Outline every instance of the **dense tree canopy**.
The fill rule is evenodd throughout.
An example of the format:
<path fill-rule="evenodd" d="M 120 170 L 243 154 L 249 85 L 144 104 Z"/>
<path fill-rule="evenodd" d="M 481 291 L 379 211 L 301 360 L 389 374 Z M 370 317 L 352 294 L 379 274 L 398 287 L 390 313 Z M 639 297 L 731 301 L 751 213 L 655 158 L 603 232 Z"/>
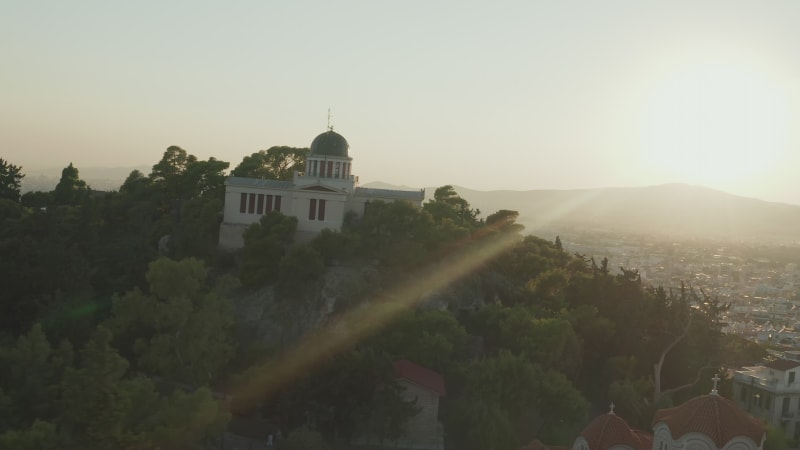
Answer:
<path fill-rule="evenodd" d="M 0 199 L 6 199 L 19 202 L 21 185 L 21 181 L 24 176 L 21 172 L 21 167 L 12 164 L 1 158 L 0 159 Z"/>
<path fill-rule="evenodd" d="M 388 440 L 399 435 L 419 406 L 403 398 L 393 376 L 392 361 L 407 358 L 444 375 L 448 395 L 441 400 L 440 417 L 452 448 L 514 449 L 534 439 L 567 445 L 590 414 L 613 400 L 629 421 L 647 426 L 656 407 L 697 393 L 694 381 L 710 366 L 763 356 L 763 350 L 721 335 L 719 317 L 727 306 L 690 287 L 671 290 L 645 285 L 636 271 L 609 269 L 608 260 L 568 254 L 560 242 L 523 235 L 516 211 L 500 210 L 484 218 L 449 185 L 435 189 L 434 198 L 419 209 L 406 202 L 371 202 L 364 217 L 349 217 L 342 231 L 325 230 L 308 244 L 293 242 L 298 219 L 272 211 L 244 232 L 244 248 L 232 255 L 216 249 L 227 163 L 213 158 L 203 161 L 173 145 L 147 175 L 134 170 L 116 192 L 92 193 L 71 163 L 54 191 L 27 195 L 19 202 L 19 168 L 0 160 L 0 198 L 0 419 L 0 448 L 193 448 L 219 433 L 229 417 L 211 393 L 261 379 L 293 356 L 293 347 L 323 331 L 337 330 L 344 343 L 310 355 L 304 370 L 284 379 L 262 396 L 249 397 L 239 414 L 258 413 L 286 432 L 282 448 L 332 448 L 361 433 Z M 233 174 L 285 180 L 301 168 L 307 149 L 276 147 L 246 157 Z M 259 326 L 272 321 L 281 342 L 258 342 L 245 327 L 257 309 Z M 368 318 L 355 326 L 347 320 L 356 314 Z M 257 308 L 242 299 L 268 298 Z"/>
<path fill-rule="evenodd" d="M 245 157 L 241 163 L 232 170 L 231 175 L 239 177 L 246 177 L 276 180 L 291 180 L 295 171 L 302 172 L 305 170 L 305 160 L 309 152 L 309 148 L 299 148 L 283 146 L 275 146 L 266 150 L 262 150 Z"/>

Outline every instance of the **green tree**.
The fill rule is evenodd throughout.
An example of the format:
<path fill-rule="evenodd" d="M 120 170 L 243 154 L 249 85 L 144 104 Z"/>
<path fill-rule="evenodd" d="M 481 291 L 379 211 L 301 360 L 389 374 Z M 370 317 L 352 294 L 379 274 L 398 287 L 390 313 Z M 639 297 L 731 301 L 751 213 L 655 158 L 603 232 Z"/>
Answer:
<path fill-rule="evenodd" d="M 499 450 L 516 448 L 536 437 L 546 442 L 564 442 L 572 438 L 570 426 L 584 420 L 589 406 L 582 396 L 562 374 L 550 369 L 545 370 L 538 365 L 529 363 L 526 358 L 503 351 L 495 357 L 474 362 L 465 368 L 463 386 L 457 387 L 462 394 L 453 405 L 448 405 L 446 420 L 458 448 L 471 449 L 495 448 Z"/>
<path fill-rule="evenodd" d="M 355 227 L 353 231 L 357 234 L 361 243 L 362 256 L 376 259 L 385 266 L 398 268 L 411 267 L 425 261 L 430 251 L 443 244 L 434 232 L 433 221 L 430 214 L 417 208 L 406 202 L 393 202 L 387 203 L 378 201 L 370 204 L 366 214 Z"/>
<path fill-rule="evenodd" d="M 297 224 L 297 218 L 283 215 L 275 210 L 262 217 L 259 223 L 251 225 L 243 232 L 244 245 L 242 252 L 242 261 L 240 269 L 240 279 L 243 285 L 249 287 L 255 287 L 265 285 L 277 281 L 280 270 L 281 262 L 286 252 L 286 247 L 293 242 Z"/>
<path fill-rule="evenodd" d="M 231 176 L 268 179 L 275 180 L 292 180 L 294 171 L 303 172 L 305 169 L 305 164 L 306 158 L 309 152 L 309 148 L 299 148 L 283 146 L 274 146 L 266 150 L 262 150 L 245 157 L 241 163 L 231 172 Z"/>
<path fill-rule="evenodd" d="M 510 233 L 520 233 L 525 227 L 515 222 L 519 215 L 518 211 L 507 210 L 500 210 L 487 217 L 485 222 L 486 226 L 493 230 Z"/>
<path fill-rule="evenodd" d="M 62 448 L 195 448 L 212 435 L 221 432 L 229 417 L 221 412 L 209 389 L 200 389 L 188 394 L 175 389 L 171 394 L 162 396 L 158 394 L 155 384 L 147 378 L 128 376 L 128 362 L 111 347 L 112 332 L 100 326 L 94 336 L 81 351 L 80 362 L 77 368 L 68 370 L 64 377 L 62 399 L 64 411 L 60 419 Z M 172 384 L 166 383 L 159 389 L 172 390 Z"/>
<path fill-rule="evenodd" d="M 62 440 L 59 438 L 56 425 L 50 422 L 36 420 L 30 428 L 20 431 L 14 430 L 10 430 L 4 433 L 0 433 L 0 448 L 22 450 L 55 450 L 64 448 Z"/>
<path fill-rule="evenodd" d="M 537 318 L 530 309 L 520 306 L 510 308 L 499 305 L 489 305 L 476 312 L 468 321 L 470 332 L 483 337 L 488 353 L 492 354 L 507 351 L 523 356 L 531 362 L 559 370 L 570 375 L 576 375 L 581 365 L 581 348 L 579 339 L 575 332 L 571 323 L 565 318 L 559 317 Z"/>
<path fill-rule="evenodd" d="M 362 427 L 360 431 L 371 437 L 377 438 L 380 443 L 401 438 L 406 432 L 406 425 L 408 421 L 419 413 L 421 409 L 416 403 L 416 399 L 408 400 L 403 397 L 403 387 L 394 381 L 388 381 L 377 386 L 369 403 L 356 413 Z"/>
<path fill-rule="evenodd" d="M 40 325 L 36 323 L 27 334 L 19 337 L 13 348 L 0 348 L 0 386 L 7 394 L 11 415 L 0 421 L 8 426 L 19 429 L 25 429 L 30 426 L 37 420 L 55 420 L 59 417 L 60 408 L 57 400 L 60 394 L 60 384 L 64 372 L 72 363 L 73 355 L 72 346 L 66 341 L 57 349 L 52 348 Z M 0 432 L 4 429 L 0 424 Z"/>
<path fill-rule="evenodd" d="M 315 282 L 324 274 L 325 268 L 324 258 L 313 247 L 306 245 L 301 245 L 292 249 L 280 262 L 279 271 L 280 276 L 278 286 L 280 291 L 284 294 L 292 295 L 296 294 L 309 293 L 309 287 L 312 291 L 318 287 Z"/>
<path fill-rule="evenodd" d="M 92 340 L 82 349 L 79 368 L 69 368 L 64 376 L 63 410 L 61 424 L 68 443 L 65 447 L 104 448 L 125 448 L 135 443 L 136 437 L 123 426 L 126 414 L 135 398 L 131 397 L 129 390 L 136 390 L 132 382 L 123 381 L 129 363 L 110 346 L 111 334 L 108 330 L 100 328 Z"/>
<path fill-rule="evenodd" d="M 330 450 L 331 448 L 325 441 L 323 437 L 319 432 L 304 426 L 296 429 L 291 432 L 286 439 L 277 442 L 277 450 Z"/>
<path fill-rule="evenodd" d="M 458 195 L 452 185 L 446 185 L 436 189 L 434 193 L 434 199 L 428 202 L 423 205 L 424 209 L 432 215 L 434 220 L 438 223 L 448 220 L 461 227 L 472 229 L 480 224 L 477 218 L 481 211 L 477 209 L 471 209 L 468 201 Z"/>
<path fill-rule="evenodd" d="M 29 191 L 22 195 L 20 199 L 21 204 L 29 208 L 33 208 L 40 209 L 45 208 L 48 204 L 52 203 L 52 196 L 50 192 L 34 191 Z"/>
<path fill-rule="evenodd" d="M 180 214 L 180 201 L 201 197 L 212 197 L 221 199 L 224 195 L 224 187 L 225 171 L 229 166 L 228 162 L 218 160 L 212 157 L 205 161 L 198 160 L 196 156 L 189 154 L 183 149 L 177 146 L 170 146 L 164 153 L 161 160 L 153 166 L 149 179 L 152 183 L 154 188 L 161 194 L 161 203 L 178 215 Z"/>
<path fill-rule="evenodd" d="M 138 370 L 174 381 L 200 386 L 205 385 L 221 374 L 223 367 L 232 359 L 234 350 L 232 338 L 233 312 L 226 288 L 222 283 L 217 290 L 206 288 L 207 269 L 201 261 L 192 258 L 176 261 L 161 257 L 150 264 L 146 276 L 151 294 L 147 295 L 136 289 L 114 299 L 111 317 L 106 325 L 116 334 L 124 352 L 134 358 Z"/>
<path fill-rule="evenodd" d="M 56 205 L 76 205 L 80 203 L 88 197 L 90 189 L 85 182 L 79 176 L 79 170 L 71 164 L 62 170 L 62 174 L 59 182 L 56 186 L 53 192 L 53 200 Z"/>
<path fill-rule="evenodd" d="M 21 180 L 25 175 L 21 173 L 21 167 L 11 164 L 0 157 L 0 199 L 8 199 L 19 203 L 20 198 Z"/>
<path fill-rule="evenodd" d="M 310 245 L 322 255 L 326 265 L 330 266 L 336 261 L 345 261 L 354 257 L 358 250 L 359 241 L 358 236 L 352 233 L 335 231 L 325 228 L 311 241 Z"/>
<path fill-rule="evenodd" d="M 188 163 L 184 171 L 182 178 L 182 191 L 187 198 L 212 197 L 222 200 L 224 197 L 224 181 L 226 177 L 225 171 L 231 164 L 211 157 L 207 161 L 195 160 Z"/>
<path fill-rule="evenodd" d="M 167 187 L 167 191 L 176 193 L 180 190 L 178 186 L 180 177 L 190 164 L 197 161 L 196 157 L 187 153 L 185 150 L 177 146 L 170 146 L 165 151 L 160 161 L 152 167 L 152 170 L 149 178 L 155 183 L 164 183 Z"/>
<path fill-rule="evenodd" d="M 368 345 L 385 352 L 393 359 L 408 359 L 436 371 L 445 373 L 466 356 L 468 336 L 466 331 L 450 312 L 430 310 L 410 311 L 403 315 L 368 341 Z"/>
<path fill-rule="evenodd" d="M 786 434 L 783 428 L 778 426 L 768 425 L 767 428 L 766 439 L 764 443 L 764 450 L 786 450 L 795 446 Z"/>

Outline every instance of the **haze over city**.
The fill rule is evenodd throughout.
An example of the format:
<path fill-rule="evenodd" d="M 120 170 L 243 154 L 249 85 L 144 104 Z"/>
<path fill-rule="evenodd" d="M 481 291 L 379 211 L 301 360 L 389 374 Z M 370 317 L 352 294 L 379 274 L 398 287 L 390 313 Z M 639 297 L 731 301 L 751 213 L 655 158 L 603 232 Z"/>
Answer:
<path fill-rule="evenodd" d="M 27 171 L 54 167 L 135 166 L 153 164 L 169 145 L 178 145 L 201 158 L 215 157 L 237 165 L 245 155 L 276 145 L 304 147 L 327 126 L 327 110 L 331 108 L 333 128 L 348 139 L 361 182 L 380 181 L 417 187 L 455 184 L 477 189 L 560 189 L 688 183 L 767 200 L 800 204 L 800 177 L 796 177 L 800 99 L 800 4 L 792 1 L 751 2 L 727 1 L 650 3 L 632 2 L 401 2 L 238 2 L 234 4 L 63 2 L 7 3 L 0 18 L 0 54 L 3 58 L 0 132 L 4 158 Z"/>

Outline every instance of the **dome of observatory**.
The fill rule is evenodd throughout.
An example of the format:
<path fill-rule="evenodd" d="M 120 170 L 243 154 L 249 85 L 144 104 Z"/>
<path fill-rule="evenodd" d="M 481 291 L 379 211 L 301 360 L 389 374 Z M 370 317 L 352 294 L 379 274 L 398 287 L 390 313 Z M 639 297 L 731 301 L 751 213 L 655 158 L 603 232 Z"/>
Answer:
<path fill-rule="evenodd" d="M 343 157 L 348 157 L 348 153 L 349 145 L 345 138 L 332 130 L 329 130 L 317 136 L 312 142 L 310 148 L 310 155 Z"/>

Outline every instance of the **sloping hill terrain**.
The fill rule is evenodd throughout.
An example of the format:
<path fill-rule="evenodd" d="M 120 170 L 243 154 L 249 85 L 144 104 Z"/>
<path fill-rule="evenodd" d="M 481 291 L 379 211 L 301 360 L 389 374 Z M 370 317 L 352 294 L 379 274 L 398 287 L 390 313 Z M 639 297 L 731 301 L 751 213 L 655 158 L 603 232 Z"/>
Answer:
<path fill-rule="evenodd" d="M 520 214 L 519 221 L 530 232 L 545 228 L 574 227 L 655 235 L 711 238 L 727 240 L 759 240 L 787 242 L 800 241 L 800 206 L 770 202 L 738 196 L 707 188 L 682 184 L 669 184 L 647 187 L 564 190 L 500 191 L 476 191 L 461 187 L 454 189 L 485 215 L 500 209 L 517 210 Z M 428 189 L 427 195 L 432 195 L 433 189 Z"/>

